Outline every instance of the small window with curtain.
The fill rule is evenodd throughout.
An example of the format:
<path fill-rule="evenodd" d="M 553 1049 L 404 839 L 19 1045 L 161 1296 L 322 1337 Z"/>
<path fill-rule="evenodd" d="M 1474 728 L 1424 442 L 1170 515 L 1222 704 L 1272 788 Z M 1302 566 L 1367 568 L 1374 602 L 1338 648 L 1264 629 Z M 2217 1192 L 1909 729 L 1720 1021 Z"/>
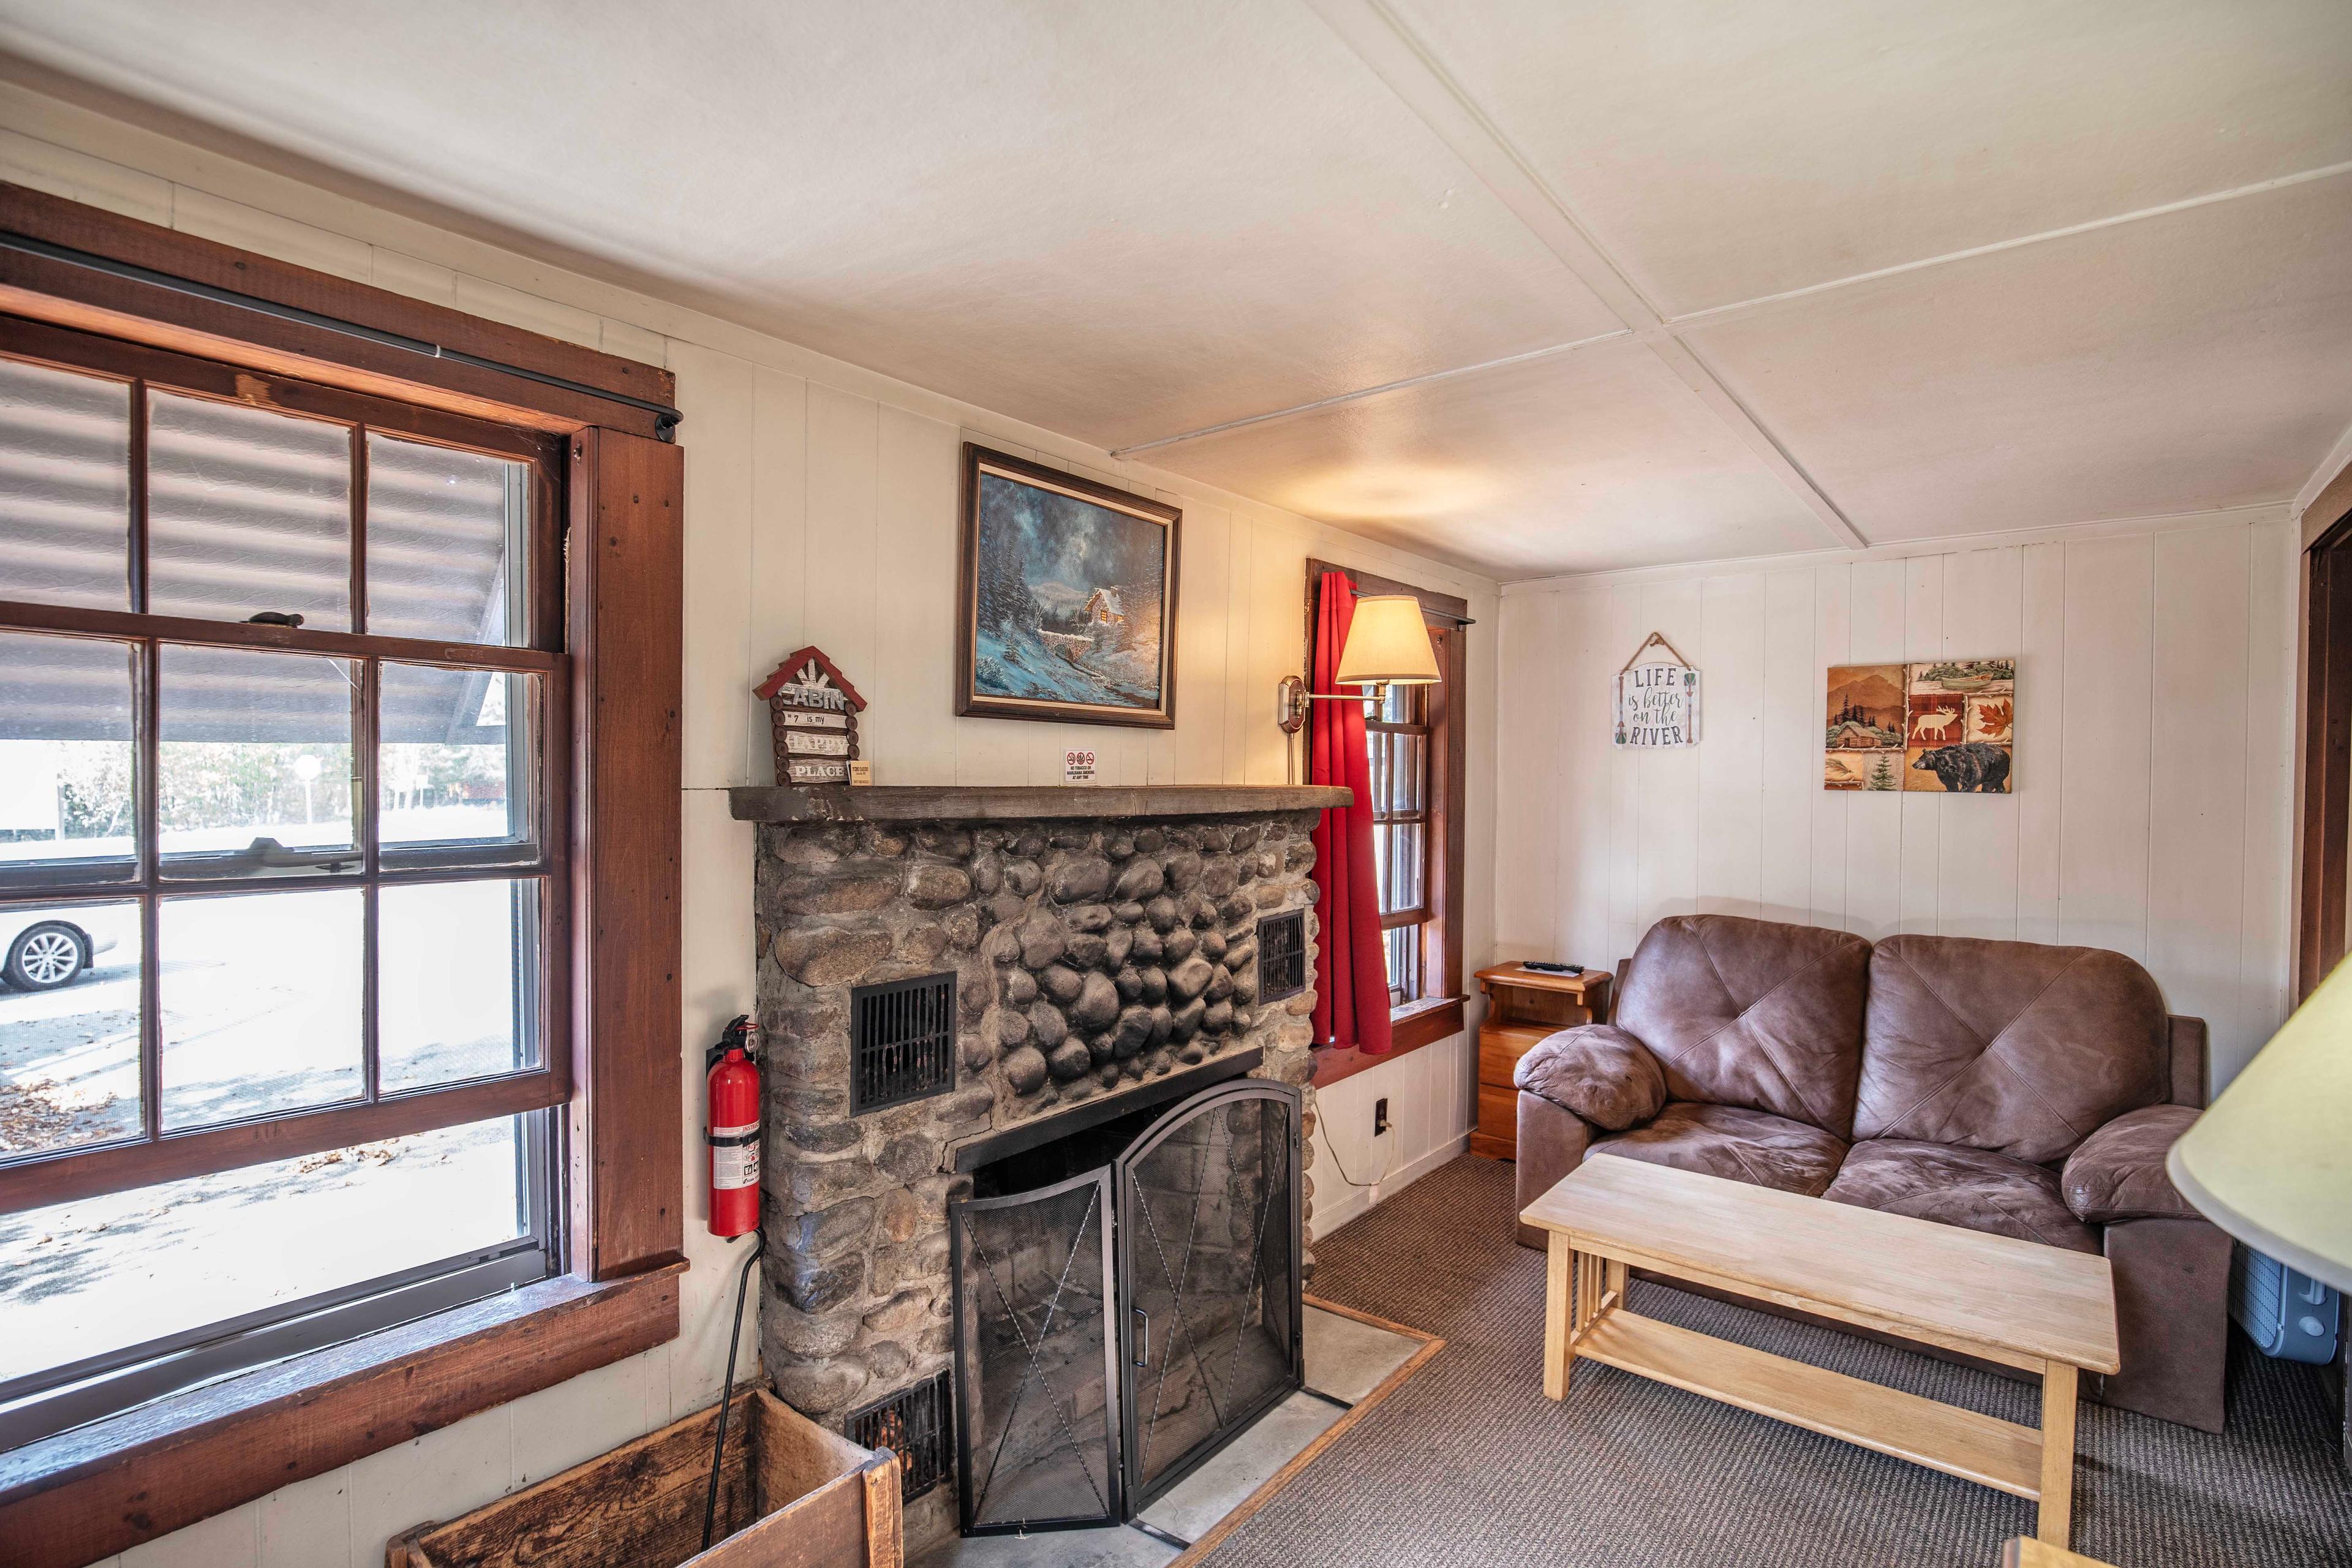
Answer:
<path fill-rule="evenodd" d="M 1429 886 L 1430 763 L 1429 686 L 1395 685 L 1381 697 L 1366 699 L 1366 730 L 1372 802 L 1374 854 L 1391 1005 L 1397 1008 L 1425 996 L 1423 928 L 1430 921 Z"/>
<path fill-rule="evenodd" d="M 1366 692 L 1364 708 L 1373 858 L 1394 1049 L 1410 1049 L 1443 1037 L 1461 1027 L 1465 754 L 1465 644 L 1468 605 L 1460 598 L 1310 558 L 1307 564 L 1307 639 L 1311 668 L 1318 586 L 1326 571 L 1348 575 L 1359 595 L 1403 595 L 1418 601 L 1440 678 L 1434 684 L 1391 684 L 1379 697 Z M 1342 1076 L 1363 1064 L 1352 1061 L 1336 1069 Z M 1328 1081 L 1318 1066 L 1318 1084 Z"/>
<path fill-rule="evenodd" d="M 566 732 L 556 577 L 559 451 L 551 437 L 76 333 L 10 323 L 1 333 L 0 420 L 0 1450 L 196 1384 L 546 1277 L 560 1265 L 558 1038 L 563 877 L 558 738 Z"/>

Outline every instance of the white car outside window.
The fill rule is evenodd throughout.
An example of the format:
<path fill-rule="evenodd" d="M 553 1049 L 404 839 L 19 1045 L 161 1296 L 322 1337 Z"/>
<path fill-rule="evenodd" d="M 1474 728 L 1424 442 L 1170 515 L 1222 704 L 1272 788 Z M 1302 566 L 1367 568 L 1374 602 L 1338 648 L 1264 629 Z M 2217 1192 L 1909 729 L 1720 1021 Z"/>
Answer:
<path fill-rule="evenodd" d="M 0 909 L 0 977 L 18 991 L 48 991 L 69 984 L 92 967 L 100 956 L 136 938 L 137 906 L 128 903 L 104 906 Z"/>

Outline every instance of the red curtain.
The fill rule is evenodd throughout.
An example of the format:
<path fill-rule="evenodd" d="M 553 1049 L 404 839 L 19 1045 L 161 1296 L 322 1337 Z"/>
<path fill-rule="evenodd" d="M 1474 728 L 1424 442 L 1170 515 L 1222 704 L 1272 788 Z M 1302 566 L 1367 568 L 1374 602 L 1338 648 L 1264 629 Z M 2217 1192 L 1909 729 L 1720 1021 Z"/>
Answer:
<path fill-rule="evenodd" d="M 1350 806 L 1324 811 L 1312 836 L 1317 856 L 1312 876 L 1321 894 L 1316 909 L 1320 927 L 1313 1023 L 1315 1042 L 1385 1054 L 1391 1047 L 1388 992 L 1374 858 L 1369 760 L 1362 702 L 1352 700 L 1311 702 L 1310 783 L 1344 785 L 1354 793 Z M 1356 595 L 1345 574 L 1326 571 L 1319 583 L 1311 690 L 1321 695 L 1343 692 L 1333 679 L 1352 619 Z M 1344 691 L 1352 700 L 1360 694 L 1352 686 Z"/>

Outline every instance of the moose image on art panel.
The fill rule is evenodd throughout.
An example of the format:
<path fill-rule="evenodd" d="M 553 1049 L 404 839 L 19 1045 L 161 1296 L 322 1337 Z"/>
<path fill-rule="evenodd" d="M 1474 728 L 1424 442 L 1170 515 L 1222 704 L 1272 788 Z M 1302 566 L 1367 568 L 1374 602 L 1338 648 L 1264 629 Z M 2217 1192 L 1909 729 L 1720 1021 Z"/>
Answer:
<path fill-rule="evenodd" d="M 2013 730 L 2016 675 L 2014 659 L 1948 659 L 1910 663 L 1830 667 L 1826 676 L 1825 789 L 2005 795 L 2014 788 Z"/>

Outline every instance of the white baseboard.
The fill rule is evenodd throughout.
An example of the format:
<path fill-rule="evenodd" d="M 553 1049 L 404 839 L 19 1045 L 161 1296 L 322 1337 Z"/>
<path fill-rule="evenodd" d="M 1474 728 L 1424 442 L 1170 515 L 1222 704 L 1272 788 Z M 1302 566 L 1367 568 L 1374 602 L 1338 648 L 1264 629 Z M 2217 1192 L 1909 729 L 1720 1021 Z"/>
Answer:
<path fill-rule="evenodd" d="M 1466 1131 L 1385 1175 L 1381 1182 L 1365 1187 L 1350 1187 L 1343 1179 L 1334 1184 L 1348 1188 L 1346 1195 L 1327 1204 L 1318 1197 L 1310 1230 L 1315 1240 L 1326 1237 L 1415 1180 L 1466 1151 L 1470 1134 Z"/>

